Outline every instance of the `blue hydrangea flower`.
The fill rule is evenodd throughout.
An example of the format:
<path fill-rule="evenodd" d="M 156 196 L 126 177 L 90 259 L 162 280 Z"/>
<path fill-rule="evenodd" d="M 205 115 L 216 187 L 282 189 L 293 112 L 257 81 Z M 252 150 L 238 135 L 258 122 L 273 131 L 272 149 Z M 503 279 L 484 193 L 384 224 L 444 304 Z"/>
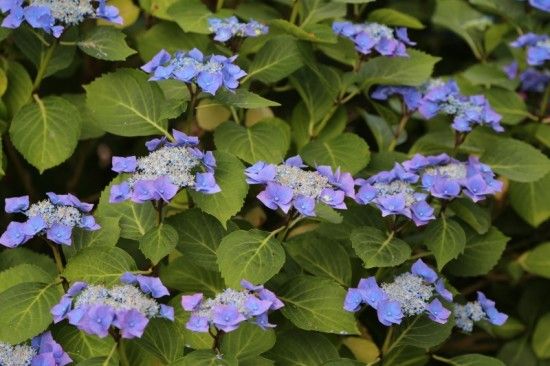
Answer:
<path fill-rule="evenodd" d="M 403 167 L 409 172 L 420 176 L 422 187 L 433 196 L 442 199 L 452 199 L 464 194 L 476 202 L 501 191 L 503 186 L 502 182 L 496 179 L 493 171 L 489 166 L 481 163 L 478 158 L 474 156 L 470 156 L 468 162 L 461 162 L 445 154 L 425 157 L 417 153 L 413 158 L 402 163 Z"/>
<path fill-rule="evenodd" d="M 112 157 L 112 171 L 129 174 L 129 178 L 120 184 L 112 186 L 110 194 L 110 202 L 115 203 L 124 201 L 129 199 L 137 203 L 142 203 L 146 201 L 157 201 L 161 200 L 167 202 L 175 196 L 181 188 L 190 188 L 205 194 L 214 194 L 221 191 L 215 179 L 214 173 L 216 166 L 216 161 L 211 151 L 203 152 L 196 147 L 200 141 L 194 136 L 189 136 L 177 130 L 173 130 L 174 142 L 168 142 L 166 138 L 149 140 L 146 145 L 150 152 L 149 155 L 139 158 L 133 157 Z"/>
<path fill-rule="evenodd" d="M 209 18 L 208 21 L 210 31 L 215 33 L 214 40 L 221 42 L 225 42 L 235 37 L 256 37 L 268 33 L 269 30 L 267 26 L 252 19 L 247 23 L 240 22 L 235 16 L 223 19 L 221 18 Z"/>
<path fill-rule="evenodd" d="M 532 66 L 538 66 L 543 65 L 545 61 L 550 60 L 550 37 L 547 35 L 542 35 L 531 33 L 527 33 L 520 36 L 513 42 L 509 44 L 515 48 L 525 48 L 527 52 L 527 63 Z"/>
<path fill-rule="evenodd" d="M 504 66 L 503 70 L 511 81 L 517 78 L 519 73 L 520 85 L 520 90 L 525 92 L 529 92 L 542 93 L 546 88 L 550 82 L 550 71 L 546 70 L 541 71 L 531 67 L 527 69 L 520 73 L 519 70 L 519 64 L 515 61 L 511 63 Z"/>
<path fill-rule="evenodd" d="M 198 49 L 194 49 L 188 52 L 176 52 L 173 58 L 167 51 L 162 50 L 147 63 L 141 67 L 142 70 L 152 75 L 149 80 L 160 80 L 173 79 L 188 83 L 194 83 L 198 85 L 202 91 L 214 95 L 222 87 L 230 91 L 235 90 L 239 85 L 239 80 L 247 74 L 238 66 L 234 62 L 238 56 L 233 56 L 229 58 L 219 55 L 204 56 Z"/>
<path fill-rule="evenodd" d="M 485 320 L 494 325 L 500 326 L 504 324 L 508 317 L 507 315 L 498 311 L 495 306 L 495 302 L 488 299 L 483 293 L 478 291 L 477 294 L 477 301 L 467 303 L 463 305 L 459 304 L 454 305 L 455 324 L 457 328 L 469 333 L 473 330 L 474 323 Z"/>
<path fill-rule="evenodd" d="M 50 331 L 48 331 L 33 338 L 29 344 L 11 345 L 0 341 L 0 365 L 13 366 L 23 365 L 36 366 L 64 366 L 73 362 L 67 353 L 62 349 L 61 345 L 54 340 Z"/>
<path fill-rule="evenodd" d="M 389 171 L 383 171 L 367 179 L 358 179 L 354 182 L 360 187 L 355 197 L 356 202 L 363 205 L 370 204 L 376 205 L 382 212 L 382 216 L 395 215 L 401 215 L 413 220 L 417 226 L 425 225 L 431 220 L 435 218 L 433 214 L 435 210 L 425 201 L 428 195 L 420 190 L 415 183 L 419 181 L 419 176 L 413 173 L 407 172 L 400 164 L 396 163 L 393 169 Z"/>
<path fill-rule="evenodd" d="M 246 179 L 248 184 L 259 184 L 266 185 L 266 189 L 259 193 L 257 197 L 265 206 L 273 210 L 280 209 L 286 213 L 293 207 L 303 216 L 315 216 L 315 205 L 320 202 L 337 209 L 346 209 L 344 198 L 347 196 L 353 198 L 355 194 L 353 177 L 349 173 L 341 172 L 339 168 L 334 171 L 328 166 L 318 166 L 315 171 L 305 170 L 306 166 L 298 155 L 288 159 L 281 165 L 270 164 L 260 161 L 245 170 Z"/>
<path fill-rule="evenodd" d="M 409 112 L 415 111 L 419 108 L 422 97 L 422 92 L 418 88 L 409 86 L 378 86 L 371 95 L 372 98 L 378 100 L 385 100 L 389 99 L 392 95 L 397 95 L 401 96 L 406 107 Z"/>
<path fill-rule="evenodd" d="M 534 7 L 538 9 L 546 12 L 550 12 L 550 0 L 529 0 L 529 4 Z"/>
<path fill-rule="evenodd" d="M 406 28 L 398 28 L 394 30 L 387 26 L 376 23 L 355 24 L 348 21 L 337 21 L 333 23 L 332 28 L 335 33 L 351 40 L 355 45 L 357 51 L 364 55 L 372 54 L 373 50 L 384 56 L 399 57 L 408 57 L 406 50 L 406 45 L 416 45 L 416 42 L 411 42 L 408 36 Z"/>
<path fill-rule="evenodd" d="M 15 197 L 5 199 L 5 211 L 8 213 L 21 213 L 27 217 L 27 221 L 23 223 L 17 222 L 11 222 L 4 233 L 0 237 L 0 244 L 10 248 L 16 247 L 26 242 L 36 235 L 45 235 L 50 240 L 58 244 L 67 245 L 71 245 L 72 241 L 72 231 L 75 226 L 88 231 L 94 231 L 100 228 L 93 216 L 88 213 L 94 208 L 92 204 L 84 203 L 72 194 L 60 195 L 51 192 L 47 192 L 48 199 L 29 205 L 29 200 L 28 196 Z"/>
<path fill-rule="evenodd" d="M 122 338 L 130 338 L 141 337 L 148 323 L 151 318 L 165 318 L 174 321 L 174 308 L 158 303 L 155 299 L 168 295 L 168 291 L 158 278 L 126 273 L 121 278 L 122 285 L 117 285 L 109 288 L 101 285 L 90 285 L 83 282 L 75 282 L 55 306 L 50 310 L 55 324 L 67 318 L 71 324 L 87 333 L 103 337 L 107 336 L 111 327 L 118 329 Z"/>
<path fill-rule="evenodd" d="M 101 18 L 117 24 L 122 24 L 123 20 L 115 6 L 107 5 L 105 0 L 73 0 L 69 1 L 49 0 L 30 0 L 28 4 L 23 4 L 23 0 L 2 0 L 0 6 L 0 10 L 3 14 L 7 14 L 2 23 L 2 27 L 9 28 L 18 28 L 24 20 L 32 27 L 36 29 L 41 29 L 57 38 L 60 37 L 66 26 L 75 25 L 81 23 L 88 18 Z"/>
<path fill-rule="evenodd" d="M 192 312 L 185 328 L 195 332 L 208 332 L 211 326 L 225 332 L 230 332 L 238 328 L 240 324 L 246 321 L 252 321 L 263 329 L 271 328 L 276 326 L 268 322 L 268 315 L 269 311 L 277 310 L 284 306 L 274 293 L 266 289 L 261 285 L 255 285 L 245 280 L 240 282 L 244 290 L 238 291 L 231 289 L 227 289 L 213 298 L 205 299 L 202 293 L 182 296 L 181 301 L 182 308 L 186 311 Z"/>
<path fill-rule="evenodd" d="M 445 288 L 442 280 L 438 278 L 436 273 L 420 259 L 412 265 L 411 272 L 406 272 L 396 276 L 393 282 L 383 283 L 379 286 L 374 277 L 360 280 L 358 287 L 348 289 L 344 302 L 344 310 L 356 313 L 364 304 L 376 309 L 379 321 L 384 325 L 400 324 L 404 317 L 415 316 L 426 313 L 430 319 L 441 324 L 446 323 L 451 313 L 441 302 L 437 297 L 438 296 L 448 301 L 452 301 L 452 294 Z"/>

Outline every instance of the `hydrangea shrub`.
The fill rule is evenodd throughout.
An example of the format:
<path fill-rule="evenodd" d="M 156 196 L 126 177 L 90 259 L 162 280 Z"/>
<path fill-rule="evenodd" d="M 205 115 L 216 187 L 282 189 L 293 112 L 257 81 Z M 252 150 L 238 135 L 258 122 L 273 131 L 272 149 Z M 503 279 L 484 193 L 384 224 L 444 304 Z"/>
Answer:
<path fill-rule="evenodd" d="M 0 230 L 0 366 L 129 365 L 504 365 L 539 366 L 550 362 L 550 32 L 550 0 L 313 0 L 263 1 L 235 0 L 0 0 L 0 129 L 3 140 L 0 156 L 0 181 L 4 210 Z"/>

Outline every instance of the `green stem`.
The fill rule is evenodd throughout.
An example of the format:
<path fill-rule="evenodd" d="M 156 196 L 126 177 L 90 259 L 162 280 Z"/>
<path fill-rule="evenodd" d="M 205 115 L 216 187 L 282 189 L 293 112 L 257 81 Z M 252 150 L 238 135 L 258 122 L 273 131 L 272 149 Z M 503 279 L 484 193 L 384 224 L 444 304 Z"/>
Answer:
<path fill-rule="evenodd" d="M 194 118 L 195 106 L 196 108 L 197 100 L 197 94 L 198 94 L 193 86 L 189 84 L 186 84 L 188 88 L 190 95 L 190 100 L 187 108 L 186 124 L 190 124 Z"/>
<path fill-rule="evenodd" d="M 391 342 L 393 335 L 394 327 L 390 327 L 387 332 L 382 348 L 382 354 L 385 355 L 388 351 L 390 347 Z"/>
<path fill-rule="evenodd" d="M 62 46 L 74 46 L 78 45 L 78 42 L 74 41 L 59 41 L 58 44 Z"/>
<path fill-rule="evenodd" d="M 403 107 L 404 111 L 400 120 L 398 126 L 390 143 L 389 147 L 389 151 L 393 151 L 395 148 L 397 144 L 398 140 L 402 133 L 405 129 L 406 125 L 409 120 L 411 115 L 407 112 L 405 111 L 405 107 Z"/>
<path fill-rule="evenodd" d="M 298 12 L 298 0 L 294 0 L 290 16 L 289 21 L 291 24 L 295 24 L 297 18 Z"/>
<path fill-rule="evenodd" d="M 119 338 L 117 342 L 118 343 L 118 347 L 119 359 L 120 365 L 125 366 L 131 366 L 131 365 L 127 357 L 125 350 L 124 343 L 122 339 L 123 338 Z"/>
<path fill-rule="evenodd" d="M 161 200 L 159 200 L 157 205 L 153 204 L 154 207 L 157 212 L 157 224 L 159 227 L 162 223 L 163 221 L 163 212 L 164 202 L 161 198 Z"/>
<path fill-rule="evenodd" d="M 63 259 L 60 251 L 58 246 L 47 239 L 46 241 L 50 247 L 53 253 L 54 258 L 57 270 L 60 276 L 64 290 L 67 291 L 69 287 L 68 285 L 69 285 L 67 281 L 64 277 L 61 276 L 64 270 L 64 268 Z"/>
<path fill-rule="evenodd" d="M 40 33 L 31 28 L 29 28 L 31 31 L 36 37 L 44 46 L 48 47 L 50 46 L 50 42 L 49 44 Z"/>
<path fill-rule="evenodd" d="M 235 122 L 236 123 L 240 125 L 241 123 L 240 119 L 234 107 L 232 106 L 230 106 L 230 110 L 233 118 Z"/>
<path fill-rule="evenodd" d="M 432 357 L 434 359 L 441 362 L 451 365 L 456 365 L 456 363 L 450 359 L 440 356 L 433 354 Z"/>
<path fill-rule="evenodd" d="M 46 52 L 41 54 L 40 64 L 39 65 L 35 79 L 33 83 L 33 91 L 35 91 L 39 88 L 41 83 L 44 78 L 50 61 L 52 57 L 57 44 L 53 43 L 49 48 L 47 48 Z"/>
<path fill-rule="evenodd" d="M 224 0 L 217 0 L 216 7 L 216 12 L 220 11 L 222 8 L 224 4 Z"/>

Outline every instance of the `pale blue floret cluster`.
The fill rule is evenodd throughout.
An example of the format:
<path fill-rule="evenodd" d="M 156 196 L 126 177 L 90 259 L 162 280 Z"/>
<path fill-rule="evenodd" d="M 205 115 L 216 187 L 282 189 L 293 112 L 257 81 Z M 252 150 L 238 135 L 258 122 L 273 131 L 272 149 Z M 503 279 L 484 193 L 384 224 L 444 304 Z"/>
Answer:
<path fill-rule="evenodd" d="M 349 39 L 354 42 L 357 51 L 365 56 L 375 51 L 384 56 L 397 57 L 407 57 L 406 45 L 416 45 L 416 43 L 411 41 L 408 36 L 406 28 L 401 27 L 394 30 L 386 25 L 375 23 L 367 23 L 357 24 L 347 21 L 338 21 L 333 23 L 332 28 L 335 33 Z"/>
<path fill-rule="evenodd" d="M 121 277 L 122 285 L 107 287 L 100 285 L 90 285 L 83 282 L 75 282 L 59 302 L 50 310 L 56 323 L 68 318 L 68 322 L 84 332 L 102 337 L 106 337 L 111 326 L 119 330 L 122 338 L 129 338 L 141 337 L 151 318 L 159 317 L 174 320 L 174 308 L 159 303 L 154 299 L 169 295 L 168 290 L 162 284 L 158 278 L 127 273 Z"/>
<path fill-rule="evenodd" d="M 0 366 L 64 366 L 72 362 L 71 358 L 53 338 L 51 332 L 48 331 L 33 338 L 29 344 L 11 345 L 0 341 Z"/>
<path fill-rule="evenodd" d="M 519 77 L 520 85 L 520 90 L 525 92 L 529 92 L 542 93 L 550 83 L 550 71 L 545 69 L 543 70 L 539 70 L 534 67 L 529 67 L 520 73 L 518 62 L 513 62 L 508 64 L 503 67 L 503 71 L 505 72 L 509 79 L 513 80 Z"/>
<path fill-rule="evenodd" d="M 494 301 L 488 299 L 482 292 L 477 292 L 477 301 L 467 303 L 463 305 L 459 304 L 455 304 L 454 306 L 455 326 L 465 332 L 471 332 L 475 323 L 484 320 L 494 325 L 498 325 L 499 326 L 504 324 L 509 317 L 505 314 L 500 312 L 496 309 Z"/>
<path fill-rule="evenodd" d="M 191 295 L 184 295 L 181 299 L 181 305 L 185 311 L 192 312 L 185 328 L 195 332 L 208 332 L 211 326 L 225 332 L 230 332 L 237 329 L 242 323 L 248 320 L 253 320 L 255 324 L 264 329 L 276 327 L 268 322 L 268 312 L 282 308 L 284 305 L 277 297 L 274 293 L 260 285 L 255 285 L 246 280 L 242 280 L 241 284 L 244 290 L 238 291 L 229 288 L 218 294 L 214 298 L 204 299 L 202 293 L 198 293 Z"/>
<path fill-rule="evenodd" d="M 119 13 L 119 10 L 114 6 L 106 4 L 106 0 L 31 0 L 27 5 L 21 0 L 0 0 L 0 10 L 3 14 L 7 14 L 2 23 L 2 27 L 9 28 L 18 28 L 25 20 L 32 28 L 41 29 L 57 38 L 61 35 L 66 26 L 76 25 L 88 18 L 101 18 L 117 24 L 122 24 L 123 20 Z"/>
<path fill-rule="evenodd" d="M 411 272 L 406 272 L 395 277 L 392 282 L 384 283 L 379 287 L 374 277 L 360 280 L 358 288 L 349 288 L 344 303 L 344 309 L 351 312 L 357 312 L 364 304 L 376 309 L 379 321 L 384 325 L 400 324 L 405 317 L 427 314 L 430 319 L 438 323 L 446 323 L 452 311 L 445 308 L 437 296 L 450 302 L 453 298 L 452 294 L 446 289 L 443 282 L 432 269 L 419 259 L 411 266 Z"/>
<path fill-rule="evenodd" d="M 263 34 L 267 34 L 269 30 L 267 26 L 252 19 L 245 23 L 239 22 L 238 18 L 233 16 L 228 18 L 212 18 L 208 19 L 209 28 L 211 32 L 215 33 L 214 40 L 222 42 L 225 42 L 235 37 L 256 37 Z"/>

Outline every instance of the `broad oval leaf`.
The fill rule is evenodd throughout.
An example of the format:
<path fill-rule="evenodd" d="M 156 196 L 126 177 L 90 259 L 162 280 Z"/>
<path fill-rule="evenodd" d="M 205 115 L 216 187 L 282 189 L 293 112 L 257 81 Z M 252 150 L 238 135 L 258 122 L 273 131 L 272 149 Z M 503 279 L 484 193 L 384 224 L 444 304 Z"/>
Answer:
<path fill-rule="evenodd" d="M 0 341 L 12 344 L 18 344 L 43 332 L 53 320 L 49 310 L 58 302 L 61 295 L 60 289 L 53 284 L 47 284 L 36 282 L 27 282 L 12 287 L 0 294 L 0 304 L 2 304 L 2 311 L 0 315 Z"/>
<path fill-rule="evenodd" d="M 545 359 L 550 358 L 550 313 L 547 313 L 539 319 L 533 333 L 532 346 L 535 353 L 539 359 Z"/>
<path fill-rule="evenodd" d="M 172 226 L 165 224 L 160 224 L 160 225 L 151 229 L 139 240 L 139 247 L 141 252 L 155 265 L 163 258 L 175 249 L 178 241 L 178 233 Z"/>
<path fill-rule="evenodd" d="M 302 59 L 296 42 L 291 36 L 279 36 L 268 41 L 256 55 L 248 70 L 248 74 L 242 82 L 253 78 L 261 81 L 265 83 L 274 83 L 288 76 L 302 66 Z"/>
<path fill-rule="evenodd" d="M 242 360 L 259 355 L 271 349 L 275 344 L 276 337 L 274 331 L 270 329 L 264 330 L 259 327 L 255 324 L 249 323 L 242 323 L 238 329 L 223 336 L 220 347 L 223 354 L 237 359 Z"/>
<path fill-rule="evenodd" d="M 235 107 L 248 109 L 265 107 L 280 106 L 280 104 L 262 97 L 259 95 L 251 92 L 244 89 L 238 89 L 234 91 L 229 91 L 225 89 L 221 89 L 215 94 L 214 100 L 226 105 Z"/>
<path fill-rule="evenodd" d="M 459 366 L 506 366 L 503 362 L 498 359 L 480 354 L 467 354 L 459 356 L 451 358 L 452 365 Z"/>
<path fill-rule="evenodd" d="M 235 231 L 223 238 L 217 250 L 218 264 L 222 275 L 227 285 L 236 288 L 240 288 L 240 280 L 245 279 L 253 283 L 259 283 L 263 284 L 279 272 L 285 261 L 285 254 L 280 242 L 267 232 L 254 229 L 250 231 L 241 230 Z"/>
<path fill-rule="evenodd" d="M 369 21 L 380 23 L 392 26 L 397 26 L 409 28 L 414 29 L 421 29 L 425 28 L 423 24 L 416 18 L 414 17 L 391 8 L 384 8 L 380 9 L 377 9 L 369 13 L 368 18 Z"/>
<path fill-rule="evenodd" d="M 0 293 L 8 289 L 21 283 L 36 282 L 41 282 L 48 283 L 54 280 L 54 276 L 38 266 L 31 264 L 20 264 L 0 272 Z"/>
<path fill-rule="evenodd" d="M 538 245 L 538 246 L 531 250 L 526 252 L 519 258 L 519 262 L 525 271 L 533 273 L 546 278 L 550 278 L 550 242 L 546 242 Z"/>
<path fill-rule="evenodd" d="M 509 191 L 510 197 L 510 203 L 519 216 L 533 227 L 537 227 L 544 222 L 550 217 L 550 191 L 548 188 L 550 185 L 550 172 L 542 178 L 533 182 L 525 183 L 511 182 Z"/>
<path fill-rule="evenodd" d="M 31 95 L 33 88 L 33 83 L 26 69 L 20 64 L 14 61 L 8 61 L 6 70 L 7 82 L 9 86 L 4 95 L 3 94 L 3 99 L 11 116 L 13 116 L 26 104 L 31 100 Z"/>
<path fill-rule="evenodd" d="M 197 266 L 194 260 L 184 255 L 175 259 L 165 266 L 162 266 L 160 270 L 160 277 L 163 283 L 170 288 L 176 289 L 186 293 L 202 292 L 208 296 L 213 296 L 223 290 L 225 286 L 224 282 L 216 267 L 207 269 L 206 268 Z"/>
<path fill-rule="evenodd" d="M 307 330 L 339 334 L 358 334 L 355 318 L 353 314 L 343 309 L 343 304 L 346 293 L 344 289 L 331 280 L 327 279 L 304 275 L 301 275 L 291 278 L 281 287 L 277 293 L 279 297 L 286 304 L 282 309 L 283 315 L 299 328 Z"/>
<path fill-rule="evenodd" d="M 403 346 L 411 346 L 425 348 L 429 348 L 437 345 L 441 343 L 450 336 L 455 322 L 451 319 L 445 324 L 440 324 L 431 320 L 425 315 L 420 315 L 412 318 L 409 318 L 397 327 L 394 339 L 387 351 L 388 352 Z"/>
<path fill-rule="evenodd" d="M 268 354 L 268 357 L 274 359 L 277 365 L 286 366 L 302 365 L 305 366 L 317 366 L 321 365 L 325 362 L 335 359 L 339 357 L 338 351 L 334 345 L 324 336 L 318 333 L 311 333 L 300 330 L 290 330 L 282 333 L 278 336 L 276 344 Z"/>
<path fill-rule="evenodd" d="M 64 351 L 67 352 L 74 362 L 81 362 L 91 358 L 105 356 L 107 356 L 116 345 L 114 340 L 110 337 L 100 338 L 96 336 L 88 334 L 65 322 L 61 322 L 53 327 L 52 332 L 55 340 L 60 343 Z"/>
<path fill-rule="evenodd" d="M 351 237 L 352 246 L 359 257 L 363 260 L 365 268 L 382 267 L 387 267 L 399 265 L 409 258 L 411 252 L 411 248 L 406 242 L 394 237 L 393 233 L 388 235 L 377 229 L 372 227 L 364 227 L 353 230 Z"/>
<path fill-rule="evenodd" d="M 117 71 L 101 76 L 85 87 L 87 98 L 87 105 L 101 128 L 106 131 L 117 135 L 130 137 L 157 134 L 169 135 L 166 129 L 168 120 L 163 119 L 162 111 L 165 106 L 165 97 L 159 86 L 155 83 L 148 81 L 145 73 L 130 69 L 118 69 Z"/>
<path fill-rule="evenodd" d="M 90 283 L 94 283 L 113 284 L 118 283 L 120 278 L 124 273 L 137 270 L 136 264 L 131 256 L 123 250 L 117 247 L 107 248 L 92 248 L 81 250 L 67 265 L 63 274 L 70 282 L 79 281 L 84 281 Z"/>
<path fill-rule="evenodd" d="M 60 97 L 48 97 L 41 99 L 36 96 L 34 102 L 20 109 L 14 117 L 10 127 L 10 137 L 18 151 L 24 156 L 26 160 L 38 169 L 41 173 L 48 169 L 60 164 L 70 157 L 76 147 L 80 135 L 81 121 L 79 112 L 71 103 Z"/>
<path fill-rule="evenodd" d="M 466 236 L 461 226 L 456 222 L 443 216 L 442 216 L 428 225 L 423 236 L 424 243 L 434 255 L 436 259 L 438 270 L 440 271 L 450 260 L 454 259 L 463 252 L 466 244 Z"/>
<path fill-rule="evenodd" d="M 166 363 L 174 362 L 182 356 L 183 356 L 183 345 L 184 347 L 183 330 L 175 323 L 166 319 L 154 318 L 149 321 L 149 322 L 142 336 L 133 340 L 137 345 L 153 355 L 160 360 Z"/>
<path fill-rule="evenodd" d="M 457 198 L 452 201 L 449 206 L 458 217 L 465 222 L 479 234 L 483 234 L 487 232 L 491 225 L 491 216 L 487 208 L 481 207 L 468 198 Z"/>
<path fill-rule="evenodd" d="M 85 35 L 81 40 L 77 42 L 77 46 L 84 52 L 89 55 L 98 59 L 113 61 L 122 61 L 136 52 L 128 46 L 125 40 L 126 36 L 122 31 L 110 26 L 97 26 L 87 33 Z"/>
<path fill-rule="evenodd" d="M 329 165 L 334 169 L 339 168 L 343 171 L 354 174 L 366 167 L 370 159 L 370 153 L 368 144 L 360 137 L 354 134 L 348 133 L 344 133 L 332 139 L 323 141 L 316 140 L 309 143 L 300 150 L 300 154 L 308 164 L 312 166 L 319 165 Z"/>
<path fill-rule="evenodd" d="M 277 119 L 270 119 L 269 121 L 259 122 L 248 128 L 241 126 L 233 122 L 225 122 L 216 128 L 214 135 L 216 145 L 219 150 L 229 152 L 233 154 L 247 162 L 252 164 L 259 161 L 263 161 L 271 163 L 278 163 L 282 161 L 290 145 L 290 129 L 288 125 L 282 121 Z"/>

